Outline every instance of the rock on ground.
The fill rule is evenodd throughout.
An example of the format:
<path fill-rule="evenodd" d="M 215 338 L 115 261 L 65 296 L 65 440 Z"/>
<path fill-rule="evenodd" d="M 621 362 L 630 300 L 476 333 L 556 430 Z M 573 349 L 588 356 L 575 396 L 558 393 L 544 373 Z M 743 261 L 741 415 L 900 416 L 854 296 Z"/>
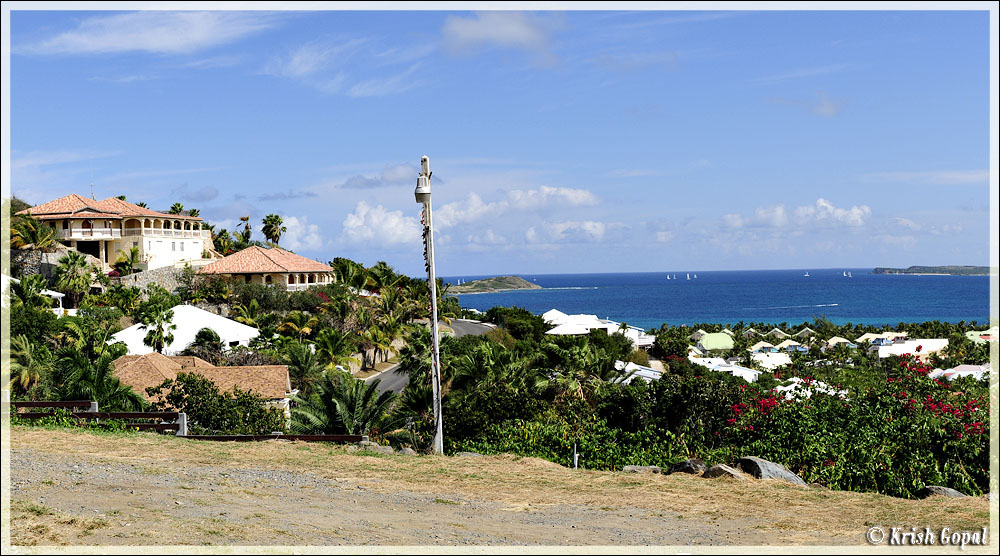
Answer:
<path fill-rule="evenodd" d="M 921 498 L 926 498 L 932 496 L 942 496 L 956 498 L 966 497 L 967 495 L 957 490 L 942 486 L 930 485 L 923 488 L 920 493 Z"/>
<path fill-rule="evenodd" d="M 706 470 L 702 477 L 707 478 L 726 477 L 741 480 L 746 480 L 746 475 L 739 470 L 724 464 L 720 464 L 711 467 Z"/>
<path fill-rule="evenodd" d="M 781 479 L 800 486 L 807 486 L 803 479 L 789 470 L 783 465 L 758 458 L 758 457 L 749 456 L 741 458 L 736 464 L 744 472 L 749 474 L 759 479 Z"/>
<path fill-rule="evenodd" d="M 670 465 L 669 473 L 683 472 L 697 475 L 703 473 L 707 467 L 704 461 L 698 458 L 690 458 L 690 459 Z"/>
<path fill-rule="evenodd" d="M 648 466 L 627 465 L 622 468 L 622 472 L 639 473 L 660 473 L 661 471 L 659 467 L 654 465 Z"/>

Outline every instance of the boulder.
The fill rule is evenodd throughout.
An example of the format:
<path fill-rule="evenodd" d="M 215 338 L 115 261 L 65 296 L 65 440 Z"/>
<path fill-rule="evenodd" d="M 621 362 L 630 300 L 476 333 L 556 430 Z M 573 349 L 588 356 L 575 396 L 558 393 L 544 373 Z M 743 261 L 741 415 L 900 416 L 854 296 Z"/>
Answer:
<path fill-rule="evenodd" d="M 408 447 L 404 447 L 406 448 L 402 448 L 399 452 L 399 454 L 404 455 L 416 455 L 416 452 L 412 449 Z"/>
<path fill-rule="evenodd" d="M 659 474 L 661 471 L 659 467 L 653 465 L 647 466 L 627 465 L 622 468 L 622 472 L 639 473 L 652 473 Z"/>
<path fill-rule="evenodd" d="M 920 492 L 920 498 L 926 498 L 932 496 L 941 496 L 958 498 L 961 497 L 966 497 L 967 495 L 959 491 L 943 486 L 927 485 Z"/>
<path fill-rule="evenodd" d="M 739 470 L 724 464 L 720 464 L 711 467 L 706 470 L 701 477 L 708 478 L 725 477 L 740 480 L 746 480 L 746 476 Z"/>
<path fill-rule="evenodd" d="M 365 450 L 382 454 L 391 455 L 395 453 L 392 447 L 380 445 L 376 443 L 369 441 L 362 441 L 358 443 L 361 450 Z"/>
<path fill-rule="evenodd" d="M 805 482 L 797 475 L 788 470 L 785 466 L 756 457 L 750 456 L 741 458 L 736 464 L 744 472 L 749 474 L 758 479 L 778 479 L 802 486 L 807 486 Z"/>
<path fill-rule="evenodd" d="M 687 460 L 673 464 L 669 468 L 669 473 L 675 473 L 680 472 L 698 475 L 703 473 L 707 467 L 704 461 L 698 458 L 691 458 Z"/>

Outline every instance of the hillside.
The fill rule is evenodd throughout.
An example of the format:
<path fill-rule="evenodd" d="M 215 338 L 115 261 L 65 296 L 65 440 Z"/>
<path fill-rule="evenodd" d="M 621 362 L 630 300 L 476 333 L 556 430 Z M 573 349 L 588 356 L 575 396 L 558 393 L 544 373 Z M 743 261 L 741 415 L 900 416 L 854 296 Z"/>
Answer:
<path fill-rule="evenodd" d="M 538 285 L 527 281 L 517 276 L 501 276 L 472 281 L 458 285 L 451 285 L 449 289 L 449 293 L 456 294 L 481 293 L 492 293 L 511 290 L 536 289 L 542 289 Z"/>
<path fill-rule="evenodd" d="M 896 268 L 878 267 L 872 270 L 872 274 L 933 274 L 956 275 L 988 275 L 990 268 L 983 266 L 969 266 L 947 265 L 945 266 L 911 266 L 905 269 Z"/>
<path fill-rule="evenodd" d="M 983 498 L 909 500 L 804 487 L 774 481 L 707 479 L 685 474 L 657 475 L 568 469 L 542 460 L 510 456 L 458 457 L 387 455 L 353 451 L 352 447 L 281 441 L 234 443 L 193 441 L 147 433 L 121 434 L 14 426 L 10 433 L 11 535 L 13 545 L 314 545 L 864 545 L 864 533 L 872 526 L 930 525 L 962 530 L 976 530 L 988 524 L 988 502 Z"/>

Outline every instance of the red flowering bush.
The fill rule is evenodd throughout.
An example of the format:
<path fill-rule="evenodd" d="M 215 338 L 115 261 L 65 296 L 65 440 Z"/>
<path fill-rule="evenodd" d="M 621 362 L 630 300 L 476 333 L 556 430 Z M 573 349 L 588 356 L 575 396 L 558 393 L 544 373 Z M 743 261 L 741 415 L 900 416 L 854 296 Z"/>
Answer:
<path fill-rule="evenodd" d="M 953 383 L 928 377 L 930 367 L 909 355 L 899 359 L 896 370 L 881 385 L 851 393 L 845 398 L 823 392 L 806 376 L 799 389 L 810 392 L 809 397 L 793 400 L 781 399 L 775 391 L 746 390 L 745 399 L 729 406 L 731 413 L 723 433 L 729 444 L 705 460 L 729 461 L 750 454 L 785 464 L 808 482 L 818 482 L 835 489 L 875 491 L 896 496 L 913 497 L 925 484 L 947 485 L 969 494 L 980 494 L 988 489 L 989 446 L 988 401 L 986 386 L 971 379 Z"/>

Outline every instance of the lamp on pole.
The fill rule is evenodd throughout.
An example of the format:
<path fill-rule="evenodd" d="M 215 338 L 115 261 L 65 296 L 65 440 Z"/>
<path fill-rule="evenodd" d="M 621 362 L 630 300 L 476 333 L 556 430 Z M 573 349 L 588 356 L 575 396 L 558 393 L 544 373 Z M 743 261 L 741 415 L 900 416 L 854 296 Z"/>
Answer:
<path fill-rule="evenodd" d="M 433 453 L 443 456 L 443 428 L 441 394 L 441 375 L 439 349 L 439 338 L 433 239 L 430 179 L 432 172 L 429 171 L 429 158 L 425 155 L 421 160 L 421 171 L 418 176 L 415 197 L 416 202 L 423 205 L 423 231 L 425 264 L 428 274 L 428 283 L 431 307 L 432 359 L 432 372 L 433 406 L 435 425 L 435 432 L 433 442 Z"/>

